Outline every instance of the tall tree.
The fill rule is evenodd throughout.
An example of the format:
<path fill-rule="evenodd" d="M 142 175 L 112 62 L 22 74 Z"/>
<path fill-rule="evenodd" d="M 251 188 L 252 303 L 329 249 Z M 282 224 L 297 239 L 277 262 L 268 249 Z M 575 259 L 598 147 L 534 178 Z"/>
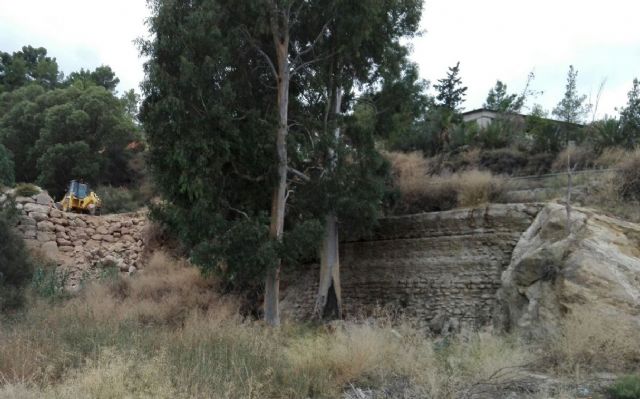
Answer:
<path fill-rule="evenodd" d="M 37 48 L 30 46 L 23 46 L 21 51 L 18 51 L 11 54 L 0 51 L 0 92 L 14 90 L 27 84 L 34 83 L 39 85 L 47 89 L 55 88 L 59 83 L 60 76 L 56 59 L 47 56 L 47 50 L 41 47 Z"/>
<path fill-rule="evenodd" d="M 462 81 L 459 75 L 460 73 L 460 61 L 454 66 L 449 68 L 446 78 L 440 79 L 438 80 L 438 84 L 434 84 L 434 87 L 437 91 L 436 99 L 438 100 L 438 105 L 455 113 L 460 111 L 460 107 L 464 100 L 464 96 L 466 95 L 467 87 L 462 85 Z"/>
<path fill-rule="evenodd" d="M 626 139 L 624 145 L 629 146 L 633 146 L 637 145 L 640 138 L 640 81 L 635 77 L 631 90 L 628 93 L 628 101 L 626 106 L 620 110 L 620 127 L 622 135 Z"/>
<path fill-rule="evenodd" d="M 585 117 L 589 112 L 591 105 L 586 103 L 587 96 L 578 94 L 576 81 L 577 79 L 578 71 L 571 65 L 568 72 L 565 93 L 563 98 L 553 110 L 552 114 L 560 120 L 565 122 L 578 124 L 583 122 Z"/>
<path fill-rule="evenodd" d="M 154 36 L 152 40 L 141 43 L 141 51 L 150 57 L 145 66 L 144 98 L 141 115 L 150 145 L 150 162 L 156 181 L 168 203 L 161 213 L 165 221 L 173 226 L 196 262 L 204 268 L 221 272 L 232 287 L 240 287 L 261 277 L 265 280 L 265 319 L 274 326 L 279 323 L 278 295 L 280 270 L 283 260 L 291 263 L 313 248 L 312 244 L 300 245 L 301 240 L 314 236 L 314 219 L 288 217 L 286 202 L 294 191 L 296 171 L 289 154 L 298 147 L 289 143 L 289 116 L 292 91 L 291 78 L 299 66 L 304 65 L 307 44 L 291 37 L 291 31 L 302 25 L 299 16 L 307 2 L 276 1 L 182 1 L 156 0 L 151 2 L 153 13 L 148 23 Z"/>
<path fill-rule="evenodd" d="M 93 71 L 82 69 L 77 72 L 72 72 L 65 81 L 66 84 L 82 83 L 101 86 L 109 91 L 114 92 L 120 81 L 113 70 L 108 65 L 103 65 L 98 67 Z"/>
<path fill-rule="evenodd" d="M 495 86 L 490 90 L 483 106 L 485 108 L 499 112 L 519 112 L 523 105 L 525 97 L 517 94 L 508 94 L 507 85 L 498 80 Z"/>
<path fill-rule="evenodd" d="M 376 218 L 372 213 L 357 217 L 345 215 L 345 204 L 353 202 L 359 191 L 367 191 L 375 186 L 375 173 L 353 180 L 342 172 L 341 166 L 346 145 L 357 155 L 350 158 L 359 161 L 352 164 L 351 168 L 375 164 L 376 155 L 373 146 L 369 147 L 370 140 L 363 139 L 368 134 L 373 136 L 375 124 L 356 123 L 361 118 L 345 118 L 343 112 L 354 107 L 357 103 L 354 93 L 356 87 L 370 91 L 368 98 L 375 90 L 371 89 L 376 83 L 380 84 L 399 76 L 408 50 L 400 44 L 400 38 L 416 35 L 422 8 L 422 0 L 406 0 L 385 2 L 373 1 L 335 1 L 319 2 L 319 23 L 326 23 L 327 33 L 316 48 L 320 61 L 307 70 L 319 85 L 308 88 L 322 93 L 322 124 L 319 129 L 326 145 L 322 178 L 329 182 L 322 194 L 326 197 L 325 230 L 321 251 L 321 271 L 315 311 L 320 315 L 324 314 L 330 291 L 337 295 L 339 314 L 339 223 L 348 221 L 353 225 L 362 225 L 365 220 Z M 368 115 L 366 107 L 361 104 L 356 115 Z M 370 202 L 380 201 L 381 192 L 371 197 Z M 355 132 L 359 133 L 359 141 L 349 136 Z M 372 208 L 361 202 L 362 209 Z M 311 31 L 310 42 L 316 33 Z M 358 185 L 348 186 L 357 181 Z M 379 29 L 370 29 L 375 25 Z M 335 189 L 328 189 L 333 184 Z"/>

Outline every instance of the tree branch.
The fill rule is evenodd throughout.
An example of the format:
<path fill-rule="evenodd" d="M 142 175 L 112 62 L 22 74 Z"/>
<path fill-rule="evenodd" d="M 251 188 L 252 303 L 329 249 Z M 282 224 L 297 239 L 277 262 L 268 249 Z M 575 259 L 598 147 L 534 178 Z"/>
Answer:
<path fill-rule="evenodd" d="M 297 170 L 291 167 L 288 167 L 288 172 L 298 177 L 307 182 L 309 182 L 311 179 L 306 175 L 304 173 Z"/>
<path fill-rule="evenodd" d="M 269 56 L 263 51 L 253 38 L 249 32 L 246 26 L 242 26 L 241 29 L 244 34 L 245 34 L 248 41 L 252 46 L 263 58 L 267 63 L 273 75 L 276 80 L 278 79 L 278 74 L 275 66 L 273 62 Z"/>

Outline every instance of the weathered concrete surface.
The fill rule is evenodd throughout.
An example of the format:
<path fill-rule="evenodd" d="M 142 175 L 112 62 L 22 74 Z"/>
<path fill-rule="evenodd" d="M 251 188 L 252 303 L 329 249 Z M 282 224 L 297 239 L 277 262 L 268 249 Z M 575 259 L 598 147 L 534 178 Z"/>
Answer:
<path fill-rule="evenodd" d="M 496 303 L 496 294 L 501 282 L 501 274 L 509 264 L 512 252 L 521 235 L 530 225 L 541 207 L 540 205 L 514 204 L 493 204 L 484 207 L 386 218 L 382 220 L 371 238 L 341 243 L 341 276 L 345 317 L 368 313 L 377 306 L 396 311 L 436 331 L 479 326 L 490 323 Z M 306 318 L 311 316 L 317 285 L 317 270 L 295 276 L 283 285 L 287 294 L 283 301 L 283 314 L 291 318 Z"/>
<path fill-rule="evenodd" d="M 574 208 L 571 217 L 571 235 L 566 230 L 566 212 L 564 206 L 557 204 L 548 204 L 538 215 L 534 222 L 523 235 L 514 250 L 511 263 L 503 275 L 496 317 L 497 326 L 507 329 L 517 329 L 536 337 L 555 332 L 559 322 L 566 313 L 583 309 L 608 316 L 618 316 L 622 319 L 636 321 L 640 327 L 640 225 L 601 215 L 590 209 Z"/>

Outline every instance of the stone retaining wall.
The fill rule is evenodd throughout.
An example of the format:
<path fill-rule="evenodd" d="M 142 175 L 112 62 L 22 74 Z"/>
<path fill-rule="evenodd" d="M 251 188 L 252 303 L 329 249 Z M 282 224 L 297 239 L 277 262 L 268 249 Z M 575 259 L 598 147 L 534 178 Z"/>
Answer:
<path fill-rule="evenodd" d="M 142 232 L 147 222 L 144 212 L 98 216 L 63 212 L 55 208 L 52 200 L 46 193 L 46 191 L 31 197 L 16 197 L 15 202 L 20 215 L 16 228 L 25 240 L 27 246 L 57 263 L 67 275 L 69 288 L 75 288 L 82 279 L 97 273 L 105 266 L 116 266 L 122 272 L 133 273 L 142 265 L 142 255 L 144 248 Z"/>
<path fill-rule="evenodd" d="M 396 311 L 437 332 L 457 329 L 463 326 L 475 327 L 490 324 L 496 303 L 496 292 L 500 288 L 502 272 L 508 267 L 513 249 L 540 209 L 538 205 L 514 204 L 495 204 L 484 207 L 395 217 L 382 219 L 372 238 L 341 243 L 341 283 L 345 316 L 355 315 L 380 307 Z M 317 269 L 284 281 L 286 296 L 283 302 L 283 315 L 294 318 L 307 318 L 311 316 L 317 288 L 318 273 Z"/>

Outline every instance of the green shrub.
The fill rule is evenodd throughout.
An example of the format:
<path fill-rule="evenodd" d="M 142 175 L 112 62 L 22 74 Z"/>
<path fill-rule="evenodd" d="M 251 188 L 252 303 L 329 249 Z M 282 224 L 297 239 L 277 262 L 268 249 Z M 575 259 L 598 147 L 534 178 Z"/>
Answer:
<path fill-rule="evenodd" d="M 69 297 L 65 288 L 66 282 L 68 278 L 68 274 L 58 270 L 52 265 L 44 265 L 36 268 L 33 274 L 31 285 L 34 292 L 39 296 L 52 302 Z"/>
<path fill-rule="evenodd" d="M 135 211 L 143 206 L 142 202 L 139 200 L 138 195 L 135 191 L 123 187 L 101 186 L 96 189 L 96 192 L 102 201 L 102 213 L 122 213 Z"/>
<path fill-rule="evenodd" d="M 613 386 L 609 388 L 609 392 L 612 399 L 640 399 L 640 375 L 629 375 L 620 378 L 615 382 Z"/>
<path fill-rule="evenodd" d="M 528 162 L 528 156 L 517 149 L 511 148 L 503 148 L 499 149 L 483 151 L 480 155 L 480 165 L 481 167 L 490 171 L 495 174 L 516 174 L 521 170 L 525 168 Z"/>
<path fill-rule="evenodd" d="M 14 224 L 14 210 L 13 203 L 0 210 L 0 311 L 6 310 L 18 307 L 22 304 L 23 296 L 23 289 L 26 285 L 31 277 L 32 271 L 32 266 L 22 238 L 15 233 L 12 228 Z"/>
<path fill-rule="evenodd" d="M 15 188 L 15 192 L 16 196 L 18 196 L 29 197 L 37 194 L 41 192 L 41 191 L 36 185 L 28 183 L 18 183 Z"/>
<path fill-rule="evenodd" d="M 11 154 L 4 145 L 0 144 L 0 186 L 12 186 L 15 182 L 15 177 L 14 162 Z"/>

